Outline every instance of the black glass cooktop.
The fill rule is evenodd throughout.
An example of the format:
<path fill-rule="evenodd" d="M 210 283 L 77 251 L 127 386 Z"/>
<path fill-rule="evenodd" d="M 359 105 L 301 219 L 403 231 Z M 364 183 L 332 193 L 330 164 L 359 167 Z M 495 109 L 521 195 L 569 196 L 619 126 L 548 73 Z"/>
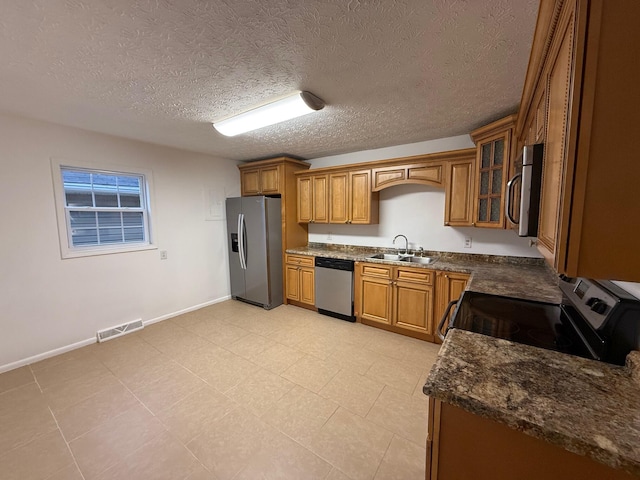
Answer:
<path fill-rule="evenodd" d="M 450 327 L 457 328 L 532 346 L 589 358 L 592 356 L 560 305 L 512 298 L 466 291 L 460 301 Z"/>

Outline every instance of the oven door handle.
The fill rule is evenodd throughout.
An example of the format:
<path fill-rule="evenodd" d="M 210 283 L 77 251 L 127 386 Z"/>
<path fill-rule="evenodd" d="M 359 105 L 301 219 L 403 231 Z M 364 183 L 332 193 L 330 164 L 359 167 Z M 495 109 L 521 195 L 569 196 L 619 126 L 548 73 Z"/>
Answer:
<path fill-rule="evenodd" d="M 436 330 L 436 334 L 443 342 L 445 338 L 445 334 L 442 330 L 447 320 L 452 307 L 458 303 L 458 299 L 449 302 L 441 319 L 438 325 Z"/>

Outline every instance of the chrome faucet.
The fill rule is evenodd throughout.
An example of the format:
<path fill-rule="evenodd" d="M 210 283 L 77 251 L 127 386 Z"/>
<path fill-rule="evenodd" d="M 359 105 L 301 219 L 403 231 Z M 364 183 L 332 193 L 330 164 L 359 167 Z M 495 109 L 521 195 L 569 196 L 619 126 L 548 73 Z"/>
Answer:
<path fill-rule="evenodd" d="M 408 240 L 406 236 L 401 234 L 400 235 L 396 235 L 393 240 L 393 244 L 395 245 L 395 241 L 400 237 L 403 237 L 405 240 L 405 249 L 404 253 L 405 255 L 409 253 L 408 250 Z"/>

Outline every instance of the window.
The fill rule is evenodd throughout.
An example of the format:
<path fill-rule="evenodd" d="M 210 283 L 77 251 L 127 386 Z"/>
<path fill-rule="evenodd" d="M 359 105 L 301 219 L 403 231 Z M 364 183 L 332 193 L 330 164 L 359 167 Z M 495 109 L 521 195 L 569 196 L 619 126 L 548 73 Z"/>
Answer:
<path fill-rule="evenodd" d="M 55 161 L 54 170 L 54 180 L 59 219 L 60 238 L 63 258 L 152 248 L 150 233 L 148 182 L 147 174 L 139 172 L 123 172 L 62 165 Z"/>

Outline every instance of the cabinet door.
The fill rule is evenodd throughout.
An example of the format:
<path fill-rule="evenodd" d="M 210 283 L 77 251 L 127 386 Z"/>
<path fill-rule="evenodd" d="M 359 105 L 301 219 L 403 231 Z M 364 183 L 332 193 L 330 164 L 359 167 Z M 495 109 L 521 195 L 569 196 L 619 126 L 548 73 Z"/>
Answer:
<path fill-rule="evenodd" d="M 450 301 L 459 299 L 466 287 L 469 275 L 461 273 L 443 272 L 438 272 L 437 277 L 436 293 L 437 297 L 437 304 L 433 321 L 432 330 L 435 334 L 435 330 L 442 317 L 447 306 Z M 448 324 L 448 319 L 443 328 L 445 331 Z M 453 313 L 453 308 L 449 313 L 449 319 Z M 436 341 L 439 342 L 439 340 L 436 336 Z"/>
<path fill-rule="evenodd" d="M 563 173 L 566 156 L 566 149 L 568 114 L 570 105 L 571 83 L 572 77 L 571 73 L 574 25 L 571 20 L 566 27 L 557 54 L 549 72 L 547 92 L 548 96 L 547 127 L 543 167 L 543 176 L 538 233 L 538 249 L 552 266 L 556 266 L 556 260 L 561 191 L 563 180 Z"/>
<path fill-rule="evenodd" d="M 445 196 L 445 226 L 473 226 L 474 190 L 474 159 L 469 160 L 449 162 L 447 166 L 447 180 Z"/>
<path fill-rule="evenodd" d="M 392 285 L 389 279 L 361 276 L 360 283 L 360 315 L 361 319 L 383 324 L 387 325 L 391 325 L 391 321 Z"/>
<path fill-rule="evenodd" d="M 297 178 L 297 219 L 298 223 L 310 223 L 313 219 L 313 190 L 312 177 L 308 176 Z"/>
<path fill-rule="evenodd" d="M 508 171 L 511 133 L 511 128 L 508 131 L 479 142 L 477 160 L 476 174 L 477 195 L 475 209 L 475 227 L 504 228 L 505 223 L 504 214 L 504 193 L 506 185 Z"/>
<path fill-rule="evenodd" d="M 279 184 L 279 166 L 271 167 L 264 168 L 260 170 L 260 194 L 275 194 L 280 193 Z"/>
<path fill-rule="evenodd" d="M 329 174 L 329 223 L 347 223 L 349 219 L 349 214 L 348 210 L 349 206 L 348 197 L 349 174 L 348 172 Z"/>
<path fill-rule="evenodd" d="M 315 304 L 314 268 L 305 267 L 301 267 L 299 271 L 300 283 L 300 301 L 311 305 Z"/>
<path fill-rule="evenodd" d="M 241 178 L 242 196 L 246 196 L 257 195 L 260 193 L 260 172 L 257 168 L 256 170 L 243 170 L 241 173 Z"/>
<path fill-rule="evenodd" d="M 348 223 L 359 224 L 367 224 L 371 223 L 371 170 L 349 172 L 349 216 Z"/>
<path fill-rule="evenodd" d="M 292 265 L 285 265 L 286 285 L 286 297 L 291 300 L 300 301 L 300 267 Z"/>
<path fill-rule="evenodd" d="M 397 280 L 395 289 L 394 314 L 394 325 L 401 328 L 428 334 L 432 334 L 433 316 L 433 287 L 418 283 Z"/>
<path fill-rule="evenodd" d="M 328 175 L 319 175 L 312 177 L 312 192 L 313 214 L 313 223 L 329 223 L 328 200 Z"/>

